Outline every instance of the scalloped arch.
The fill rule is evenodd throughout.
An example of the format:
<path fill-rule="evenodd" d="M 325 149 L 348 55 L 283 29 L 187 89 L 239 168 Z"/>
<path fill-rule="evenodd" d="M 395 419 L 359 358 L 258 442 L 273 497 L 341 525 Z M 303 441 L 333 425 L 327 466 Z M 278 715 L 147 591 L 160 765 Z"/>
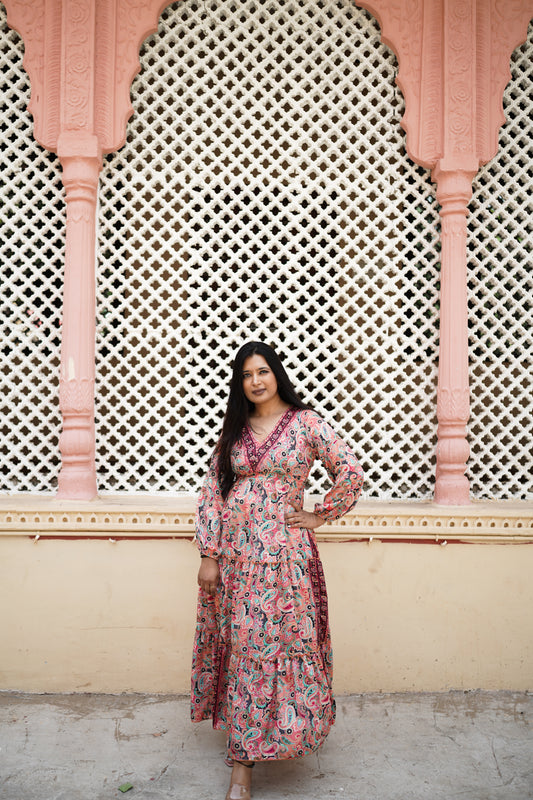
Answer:
<path fill-rule="evenodd" d="M 526 40 L 528 23 L 533 16 L 533 0 L 399 0 L 364 0 L 356 2 L 374 15 L 380 24 L 383 42 L 393 50 L 399 61 L 397 83 L 404 95 L 406 111 L 402 123 L 407 135 L 406 148 L 412 161 L 433 170 L 440 159 L 446 159 L 446 168 L 477 168 L 497 154 L 499 129 L 504 122 L 503 92 L 511 76 L 510 59 L 515 48 Z"/>
<path fill-rule="evenodd" d="M 497 153 L 499 127 L 504 120 L 502 94 L 510 76 L 509 62 L 512 52 L 526 37 L 528 21 L 533 17 L 533 0 L 364 0 L 354 3 L 368 10 L 380 24 L 383 42 L 393 50 L 399 60 L 398 85 L 404 96 L 406 109 L 402 124 L 407 133 L 406 148 L 413 161 L 433 170 L 440 158 L 457 168 L 485 163 Z M 140 69 L 139 50 L 143 40 L 157 29 L 159 16 L 166 7 L 174 4 L 164 0 L 4 0 L 10 26 L 19 32 L 25 43 L 24 65 L 33 88 L 29 108 L 34 118 L 35 139 L 48 149 L 56 151 L 59 137 L 66 127 L 97 136 L 101 151 L 111 152 L 122 147 L 126 137 L 126 124 L 133 112 L 130 97 L 131 82 Z M 70 98 L 75 94 L 88 108 L 84 118 L 66 126 Z M 86 40 L 75 39 L 73 33 L 82 14 L 86 20 Z M 87 66 L 81 83 L 79 76 L 79 50 L 83 48 Z"/>
<path fill-rule="evenodd" d="M 116 42 L 115 63 L 122 66 L 117 67 L 115 84 L 109 87 L 114 93 L 115 118 L 112 136 L 108 138 L 103 147 L 104 152 L 111 152 L 122 147 L 126 138 L 126 124 L 134 112 L 130 97 L 131 84 L 134 78 L 140 71 L 139 51 L 144 40 L 153 33 L 157 31 L 159 18 L 165 8 L 176 3 L 162 0 L 111 0 L 118 5 L 116 17 Z M 110 4 L 105 0 L 99 0 L 99 4 L 105 9 Z M 137 19 L 132 11 L 138 13 Z"/>

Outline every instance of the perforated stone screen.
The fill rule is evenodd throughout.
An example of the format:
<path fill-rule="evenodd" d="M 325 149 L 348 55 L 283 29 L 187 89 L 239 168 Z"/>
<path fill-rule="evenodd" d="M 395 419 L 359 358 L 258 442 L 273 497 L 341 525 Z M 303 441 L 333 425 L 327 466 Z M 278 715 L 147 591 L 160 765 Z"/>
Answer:
<path fill-rule="evenodd" d="M 475 181 L 469 228 L 469 298 L 471 413 L 469 432 L 472 456 L 468 468 L 473 494 L 484 497 L 522 497 L 533 495 L 533 325 L 531 301 L 533 294 L 533 94 L 533 24 L 529 25 L 528 40 L 514 52 L 511 62 L 512 80 L 505 90 L 504 105 L 507 120 L 500 133 L 498 156 L 480 171 Z"/>
<path fill-rule="evenodd" d="M 394 89 L 396 59 L 381 42 L 377 22 L 351 2 L 181 2 L 165 10 L 158 31 L 142 48 L 142 72 L 133 85 L 134 116 L 125 148 L 108 159 L 102 183 L 100 223 L 100 290 L 98 419 L 100 476 L 110 490 L 197 490 L 221 423 L 232 357 L 238 345 L 249 339 L 263 339 L 279 348 L 299 389 L 356 448 L 366 468 L 368 495 L 384 497 L 428 497 L 432 490 L 434 466 L 438 272 L 437 213 L 428 176 L 405 158 L 401 97 Z M 321 489 L 322 475 L 316 472 L 310 489 Z"/>
<path fill-rule="evenodd" d="M 7 27 L 4 7 L 0 4 L 0 188 L 0 459 L 1 491 L 48 491 L 55 486 L 59 461 L 58 444 L 60 417 L 58 402 L 58 383 L 63 272 L 65 212 L 58 159 L 44 150 L 32 139 L 32 120 L 26 109 L 30 93 L 29 81 L 22 66 L 23 46 L 19 36 Z"/>
<path fill-rule="evenodd" d="M 249 338 L 262 338 L 278 347 L 300 391 L 356 447 L 367 472 L 366 496 L 385 498 L 431 497 L 434 468 L 439 269 L 438 215 L 429 176 L 405 156 L 401 96 L 394 88 L 396 58 L 380 41 L 376 20 L 350 2 L 180 2 L 163 12 L 158 33 L 148 39 L 141 51 L 142 70 L 131 90 L 135 111 L 124 149 L 106 158 L 101 184 L 99 214 L 97 368 L 97 466 L 100 492 L 196 492 L 220 427 L 232 355 Z M 19 37 L 7 28 L 0 4 L 1 58 L 5 105 L 2 111 L 1 331 L 2 335 L 3 490 L 44 492 L 56 486 L 59 424 L 57 389 L 65 211 L 56 159 L 33 142 L 26 106 L 30 96 Z M 531 229 L 530 170 L 532 29 L 527 42 L 513 57 L 513 81 L 505 96 L 509 122 L 502 132 L 500 156 L 481 172 L 476 183 L 470 223 L 470 309 L 473 406 L 469 474 L 477 497 L 531 497 Z M 324 488 L 320 469 L 313 474 L 311 491 Z"/>

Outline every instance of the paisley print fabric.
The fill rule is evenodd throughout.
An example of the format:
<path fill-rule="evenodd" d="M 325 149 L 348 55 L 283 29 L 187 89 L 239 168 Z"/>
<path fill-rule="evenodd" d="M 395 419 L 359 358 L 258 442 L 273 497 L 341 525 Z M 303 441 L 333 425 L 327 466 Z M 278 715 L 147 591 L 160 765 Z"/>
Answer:
<path fill-rule="evenodd" d="M 313 511 L 326 520 L 345 515 L 358 499 L 363 484 L 363 472 L 353 452 L 314 411 L 288 409 L 266 441 L 259 446 L 248 427 L 231 455 L 236 481 L 224 503 L 221 497 L 216 475 L 216 458 L 212 460 L 198 503 L 196 524 L 199 552 L 218 559 L 222 580 L 214 598 L 200 589 L 192 671 L 191 716 L 194 721 L 212 718 L 214 727 L 228 732 L 228 758 L 243 760 L 286 759 L 310 753 L 322 743 L 336 717 L 332 689 L 332 659 L 325 585 L 321 563 L 312 531 L 287 527 L 283 516 L 292 505 L 302 505 L 305 481 L 316 458 L 323 463 L 334 485 Z"/>

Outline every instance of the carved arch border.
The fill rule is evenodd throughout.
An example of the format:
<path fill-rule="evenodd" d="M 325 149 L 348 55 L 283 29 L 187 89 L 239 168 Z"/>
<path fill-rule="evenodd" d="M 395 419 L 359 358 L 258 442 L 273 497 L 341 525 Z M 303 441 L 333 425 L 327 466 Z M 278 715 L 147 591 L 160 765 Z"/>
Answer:
<path fill-rule="evenodd" d="M 453 138 L 464 138 L 454 150 L 465 155 L 466 135 L 470 154 L 477 155 L 477 167 L 496 155 L 499 126 L 504 122 L 502 95 L 510 76 L 509 60 L 513 51 L 525 38 L 528 22 L 533 16 L 533 0 L 406 0 L 364 0 L 353 3 L 368 10 L 379 22 L 382 41 L 395 53 L 399 64 L 397 83 L 404 96 L 406 110 L 402 123 L 407 135 L 406 150 L 414 162 L 432 170 L 446 153 L 443 113 L 448 112 Z M 144 40 L 157 30 L 160 14 L 173 3 L 164 0 L 33 0 L 4 0 L 10 26 L 17 30 L 25 43 L 24 67 L 29 75 L 32 91 L 29 109 L 34 119 L 36 141 L 55 152 L 59 135 L 65 129 L 83 129 L 97 136 L 102 152 L 112 152 L 124 145 L 127 122 L 134 111 L 130 99 L 131 82 L 140 69 L 139 50 Z M 461 70 L 472 66 L 470 86 L 463 82 L 459 94 L 449 81 L 461 51 L 470 62 L 459 63 Z M 94 86 L 94 112 L 88 108 L 90 88 L 82 85 L 86 80 Z"/>
<path fill-rule="evenodd" d="M 528 22 L 533 15 L 533 0 L 365 0 L 355 4 L 366 8 L 379 21 L 382 41 L 394 51 L 399 63 L 397 82 L 404 95 L 406 110 L 402 125 L 407 132 L 406 149 L 413 161 L 433 171 L 442 218 L 441 325 L 437 414 L 439 420 L 435 500 L 446 505 L 469 503 L 469 485 L 464 473 L 469 452 L 465 428 L 469 416 L 466 281 L 466 218 L 472 180 L 479 167 L 497 153 L 499 127 L 503 120 L 502 92 L 510 76 L 509 62 L 513 50 L 525 37 Z M 88 500 L 97 494 L 94 448 L 94 346 L 95 294 L 94 277 L 96 197 L 103 153 L 119 149 L 126 139 L 126 124 L 133 111 L 130 99 L 130 84 L 140 69 L 139 49 L 145 38 L 157 29 L 159 17 L 169 0 L 4 0 L 10 26 L 17 30 L 25 42 L 24 64 L 32 87 L 30 104 L 36 141 L 60 156 L 67 199 L 64 312 L 60 389 L 60 403 L 64 425 L 59 444 L 63 459 L 58 496 Z M 83 408 L 75 398 L 84 395 Z"/>

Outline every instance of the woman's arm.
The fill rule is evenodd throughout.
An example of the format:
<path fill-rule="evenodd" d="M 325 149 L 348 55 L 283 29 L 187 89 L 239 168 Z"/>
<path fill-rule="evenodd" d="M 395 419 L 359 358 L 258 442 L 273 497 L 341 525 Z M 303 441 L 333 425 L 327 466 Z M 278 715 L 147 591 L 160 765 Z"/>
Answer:
<path fill-rule="evenodd" d="M 316 413 L 308 414 L 308 431 L 317 458 L 322 462 L 333 484 L 321 503 L 315 504 L 314 515 L 324 521 L 336 519 L 344 515 L 355 505 L 361 493 L 364 477 L 363 470 L 353 450 L 335 432 L 328 423 L 319 417 Z"/>
<path fill-rule="evenodd" d="M 208 472 L 205 478 L 197 504 L 195 524 L 195 537 L 201 554 L 215 559 L 219 558 L 221 520 L 223 503 L 218 480 L 216 454 L 210 461 Z"/>
<path fill-rule="evenodd" d="M 210 595 L 214 595 L 220 582 L 220 572 L 218 562 L 220 543 L 221 518 L 223 502 L 218 481 L 216 456 L 214 455 L 211 460 L 209 467 L 198 501 L 196 515 L 196 540 L 200 551 L 201 561 L 197 579 L 199 587 Z"/>

